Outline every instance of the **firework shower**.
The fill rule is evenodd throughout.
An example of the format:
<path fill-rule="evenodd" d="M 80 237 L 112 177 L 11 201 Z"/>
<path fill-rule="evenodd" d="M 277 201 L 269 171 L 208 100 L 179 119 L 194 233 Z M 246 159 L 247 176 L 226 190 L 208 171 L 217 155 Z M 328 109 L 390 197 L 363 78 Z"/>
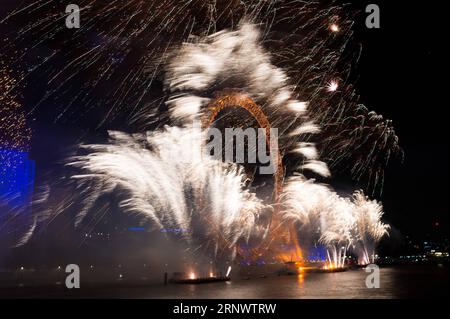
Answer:
<path fill-rule="evenodd" d="M 396 243 L 401 225 L 391 203 L 395 199 L 388 175 L 407 159 L 392 121 L 380 112 L 399 120 L 397 115 L 374 103 L 373 107 L 362 104 L 370 89 L 359 90 L 359 64 L 364 54 L 359 39 L 362 28 L 378 32 L 380 7 L 372 5 L 366 13 L 340 1 L 198 1 L 146 0 L 112 1 L 87 0 L 69 5 L 60 1 L 36 1 L 27 5 L 8 5 L 0 19 L 2 39 L 0 85 L 1 89 L 0 156 L 2 162 L 0 192 L 2 259 L 7 267 L 21 270 L 15 278 L 23 278 L 28 266 L 37 277 L 36 265 L 55 264 L 61 270 L 65 264 L 75 264 L 89 280 L 127 281 L 131 273 L 145 281 L 195 284 L 272 276 L 295 274 L 301 284 L 304 274 L 347 272 L 381 261 L 386 247 Z"/>

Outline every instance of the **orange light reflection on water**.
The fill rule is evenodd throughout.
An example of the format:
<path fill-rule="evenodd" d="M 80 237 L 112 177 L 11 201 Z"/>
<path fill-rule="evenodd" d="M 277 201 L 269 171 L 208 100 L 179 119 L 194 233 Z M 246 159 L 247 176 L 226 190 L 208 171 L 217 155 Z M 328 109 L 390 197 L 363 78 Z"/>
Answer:
<path fill-rule="evenodd" d="M 304 282 L 304 275 L 305 274 L 301 273 L 297 275 L 297 281 L 300 286 L 303 286 Z"/>

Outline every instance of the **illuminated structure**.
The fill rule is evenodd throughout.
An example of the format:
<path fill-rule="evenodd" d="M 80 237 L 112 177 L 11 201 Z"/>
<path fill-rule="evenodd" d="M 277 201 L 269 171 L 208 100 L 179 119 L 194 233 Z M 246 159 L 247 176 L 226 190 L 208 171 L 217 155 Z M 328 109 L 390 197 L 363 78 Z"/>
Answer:
<path fill-rule="evenodd" d="M 203 128 L 209 128 L 213 123 L 219 113 L 223 110 L 229 108 L 242 108 L 249 112 L 255 119 L 260 127 L 264 129 L 266 134 L 266 142 L 270 151 L 270 155 L 273 157 L 277 167 L 274 177 L 274 198 L 276 202 L 282 189 L 282 182 L 284 173 L 282 161 L 282 157 L 277 146 L 270 145 L 270 130 L 271 126 L 267 117 L 259 106 L 250 98 L 244 94 L 237 92 L 220 96 L 214 100 L 209 104 L 202 121 Z"/>
<path fill-rule="evenodd" d="M 296 231 L 293 225 L 284 225 L 278 215 L 278 204 L 279 196 L 282 192 L 284 173 L 282 158 L 278 145 L 271 145 L 270 140 L 271 125 L 268 118 L 264 113 L 261 107 L 257 104 L 249 97 L 243 93 L 230 91 L 219 95 L 209 103 L 202 119 L 202 128 L 206 129 L 210 127 L 216 119 L 220 112 L 226 109 L 239 108 L 246 110 L 257 122 L 260 128 L 265 129 L 267 147 L 270 149 L 270 154 L 277 168 L 274 174 L 274 188 L 273 195 L 275 206 L 274 214 L 270 222 L 269 237 L 264 241 L 252 252 L 253 258 L 256 259 L 264 254 L 264 251 L 268 250 L 276 241 L 281 239 L 281 243 L 285 242 L 294 244 L 294 251 L 287 254 L 292 257 L 293 252 L 295 259 L 300 259 L 302 255 L 296 234 Z"/>

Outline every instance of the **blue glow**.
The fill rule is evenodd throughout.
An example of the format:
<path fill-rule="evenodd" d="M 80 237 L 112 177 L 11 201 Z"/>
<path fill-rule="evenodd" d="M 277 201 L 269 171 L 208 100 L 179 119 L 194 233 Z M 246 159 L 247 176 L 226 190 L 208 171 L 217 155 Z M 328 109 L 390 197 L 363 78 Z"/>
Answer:
<path fill-rule="evenodd" d="M 17 150 L 11 149 L 0 148 L 0 200 L 2 204 L 8 203 L 8 206 L 24 206 L 29 205 L 32 197 L 33 191 L 35 171 L 35 165 L 34 161 L 28 158 L 28 153 Z"/>
<path fill-rule="evenodd" d="M 321 245 L 318 245 L 313 247 L 309 250 L 308 259 L 310 261 L 326 261 L 327 257 L 327 252 L 326 247 Z"/>
<path fill-rule="evenodd" d="M 133 231 L 143 231 L 146 229 L 143 227 L 129 227 L 128 230 Z"/>

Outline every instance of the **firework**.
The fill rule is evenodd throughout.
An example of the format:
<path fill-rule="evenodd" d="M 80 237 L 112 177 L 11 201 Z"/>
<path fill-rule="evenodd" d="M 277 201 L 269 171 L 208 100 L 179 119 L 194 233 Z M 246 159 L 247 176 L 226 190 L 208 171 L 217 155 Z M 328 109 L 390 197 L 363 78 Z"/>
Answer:
<path fill-rule="evenodd" d="M 388 234 L 389 226 L 381 222 L 381 218 L 383 214 L 383 209 L 380 203 L 374 200 L 370 200 L 361 192 L 356 192 L 354 195 L 355 214 L 355 226 L 353 229 L 354 245 L 359 257 L 358 262 L 361 264 L 366 265 L 374 261 L 375 257 L 375 247 L 382 237 Z"/>
<path fill-rule="evenodd" d="M 312 121 L 308 120 L 307 103 L 296 100 L 293 96 L 293 88 L 288 85 L 288 79 L 285 73 L 270 62 L 270 55 L 264 50 L 259 41 L 260 35 L 254 25 L 244 24 L 236 31 L 224 31 L 184 45 L 172 55 L 176 56 L 168 63 L 167 81 L 168 89 L 172 94 L 167 103 L 169 113 L 175 122 L 184 125 L 194 120 L 200 120 L 208 111 L 216 113 L 208 123 L 210 126 L 215 119 L 219 112 L 216 108 L 232 97 L 230 105 L 239 106 L 252 114 L 247 123 L 241 118 L 240 125 L 257 126 L 268 125 L 279 129 L 278 147 L 281 154 L 293 153 L 304 157 L 305 162 L 300 169 L 308 169 L 325 176 L 330 176 L 325 164 L 317 160 L 318 156 L 314 143 L 302 143 L 305 135 L 318 133 L 319 129 Z M 219 100 L 218 103 L 211 103 L 212 100 Z M 243 96 L 237 99 L 233 96 Z"/>
<path fill-rule="evenodd" d="M 27 42 L 17 61 L 28 68 L 25 78 L 31 78 L 39 71 L 49 89 L 33 105 L 40 108 L 44 101 L 61 105 L 53 116 L 58 120 L 78 120 L 91 115 L 104 127 L 126 116 L 133 131 L 149 133 L 134 135 L 111 131 L 109 144 L 82 146 L 87 153 L 71 159 L 68 166 L 79 171 L 72 176 L 80 192 L 77 196 L 84 206 L 75 221 L 80 226 L 103 195 L 114 193 L 120 200 L 119 206 L 125 213 L 136 214 L 156 229 L 176 227 L 190 230 L 179 237 L 191 247 L 203 246 L 204 250 L 235 255 L 241 242 L 248 242 L 253 238 L 260 242 L 256 255 L 269 248 L 271 243 L 285 235 L 280 229 L 289 229 L 290 241 L 311 241 L 328 246 L 329 262 L 338 267 L 344 266 L 347 249 L 358 246 L 367 256 L 361 257 L 364 262 L 388 227 L 380 222 L 381 209 L 358 192 L 353 200 L 340 197 L 328 187 L 305 177 L 308 170 L 324 179 L 331 176 L 330 169 L 348 171 L 356 181 L 365 181 L 368 189 L 374 190 L 383 183 L 383 170 L 392 157 L 401 153 L 392 124 L 361 105 L 350 80 L 352 68 L 360 49 L 352 44 L 351 17 L 342 6 L 292 2 L 286 4 L 276 1 L 147 1 L 109 2 L 86 0 L 82 4 L 84 26 L 67 38 L 64 24 L 57 24 L 65 16 L 50 7 L 50 2 L 40 2 L 32 10 L 45 13 L 46 18 L 22 27 L 3 50 L 9 54 Z M 270 156 L 277 156 L 279 168 L 274 177 L 274 196 L 269 200 L 260 199 L 248 183 L 255 178 L 235 164 L 223 163 L 203 156 L 202 147 L 210 126 L 279 128 L 279 143 Z M 50 45 L 65 36 L 61 46 L 46 55 L 31 60 L 33 48 L 43 43 Z M 8 24 L 31 10 L 27 7 L 7 15 L 0 23 Z M 273 213 L 268 224 L 258 218 L 273 207 Z M 189 127 L 196 120 L 204 125 L 200 132 L 191 131 Z M 67 202 L 58 206 L 51 214 L 64 212 Z M 74 83 L 84 84 L 71 95 Z M 100 119 L 95 112 L 104 114 Z"/>
<path fill-rule="evenodd" d="M 82 148 L 89 150 L 89 155 L 74 157 L 68 165 L 77 169 L 81 172 L 72 176 L 81 192 L 78 198 L 82 200 L 84 208 L 76 217 L 77 226 L 81 224 L 101 196 L 114 192 L 117 197 L 122 199 L 118 204 L 123 212 L 139 216 L 143 224 L 149 224 L 153 230 L 182 229 L 179 239 L 195 247 L 201 246 L 206 250 L 215 254 L 225 251 L 232 254 L 240 240 L 244 242 L 249 240 L 259 215 L 266 207 L 256 196 L 245 188 L 246 178 L 239 167 L 214 160 L 202 153 L 201 143 L 206 137 L 204 132 L 194 129 L 172 127 L 160 132 L 149 133 L 148 135 L 131 136 L 121 132 L 110 132 L 110 143 L 102 145 L 86 145 Z M 204 242 L 197 242 L 201 237 Z"/>
<path fill-rule="evenodd" d="M 337 90 L 339 85 L 338 84 L 336 81 L 331 81 L 327 86 L 327 91 L 332 92 L 338 91 Z"/>
<path fill-rule="evenodd" d="M 188 59 L 193 43 L 223 29 L 238 30 L 243 21 L 261 26 L 262 31 L 260 37 L 262 47 L 272 54 L 263 56 L 259 47 L 253 52 L 256 33 L 241 33 L 242 44 L 241 53 L 249 53 L 246 63 L 247 68 L 255 64 L 260 73 L 250 70 L 248 76 L 259 76 L 253 84 L 268 85 L 265 91 L 273 97 L 273 107 L 289 95 L 303 102 L 288 105 L 287 109 L 302 111 L 307 100 L 311 119 L 321 127 L 320 136 L 310 138 L 320 142 L 320 154 L 333 171 L 349 171 L 353 178 L 374 192 L 382 189 L 384 167 L 388 161 L 401 153 L 395 133 L 390 122 L 382 119 L 375 120 L 369 111 L 362 111 L 358 97 L 352 85 L 350 76 L 360 54 L 361 47 L 352 40 L 353 12 L 346 6 L 335 3 L 262 1 L 258 0 L 234 1 L 199 0 L 181 1 L 149 1 L 141 0 L 104 2 L 99 0 L 87 0 L 81 2 L 82 28 L 68 31 L 63 22 L 66 13 L 52 1 L 41 1 L 15 10 L 0 20 L 1 25 L 17 25 L 16 31 L 9 32 L 2 50 L 6 55 L 15 57 L 12 67 L 23 70 L 25 79 L 32 84 L 38 74 L 37 84 L 46 83 L 45 93 L 37 99 L 33 108 L 42 107 L 44 103 L 56 106 L 47 112 L 58 121 L 79 121 L 87 117 L 93 118 L 103 127 L 108 127 L 109 123 L 123 123 L 128 117 L 130 126 L 141 131 L 172 124 L 171 120 L 184 118 L 196 112 L 205 102 L 202 94 L 196 98 L 187 96 L 177 97 L 161 89 L 164 79 L 170 82 L 169 87 L 177 89 L 188 79 L 175 75 L 181 72 L 184 76 L 198 72 L 193 69 L 172 69 L 172 74 L 166 77 L 166 64 L 173 63 L 173 47 L 181 47 L 181 53 Z M 225 40 L 222 45 L 196 49 L 199 67 L 208 64 L 208 70 L 199 70 L 196 84 L 214 79 L 202 93 L 209 99 L 225 79 L 235 88 L 243 84 L 222 73 L 218 78 L 214 72 L 214 62 L 220 67 L 220 58 L 228 53 Z M 273 85 L 288 78 L 292 87 L 272 95 Z M 370 136 L 361 146 L 361 131 Z M 41 46 L 52 47 L 47 52 L 37 51 Z M 209 38 L 219 44 L 221 35 Z M 273 127 L 286 127 L 274 120 Z M 29 20 L 30 15 L 39 17 L 38 21 Z M 278 68 L 283 68 L 285 75 L 278 74 Z M 235 68 L 230 68 L 231 74 L 238 75 Z M 252 92 L 258 87 L 244 86 Z M 245 68 L 239 71 L 241 75 L 249 70 Z M 279 119 L 283 119 L 283 114 L 278 112 Z M 76 83 L 83 83 L 81 89 Z"/>
<path fill-rule="evenodd" d="M 344 198 L 339 196 L 327 186 L 318 184 L 301 176 L 290 177 L 281 196 L 283 208 L 281 212 L 282 219 L 287 223 L 295 223 L 299 236 L 306 249 L 316 243 L 323 243 L 328 249 L 327 253 L 329 265 L 336 267 L 344 267 L 347 251 L 352 250 L 358 257 L 358 262 L 364 265 L 374 261 L 374 250 L 376 245 L 388 232 L 389 226 L 381 222 L 383 208 L 378 202 L 369 200 L 361 191 L 356 191 L 352 198 Z"/>

